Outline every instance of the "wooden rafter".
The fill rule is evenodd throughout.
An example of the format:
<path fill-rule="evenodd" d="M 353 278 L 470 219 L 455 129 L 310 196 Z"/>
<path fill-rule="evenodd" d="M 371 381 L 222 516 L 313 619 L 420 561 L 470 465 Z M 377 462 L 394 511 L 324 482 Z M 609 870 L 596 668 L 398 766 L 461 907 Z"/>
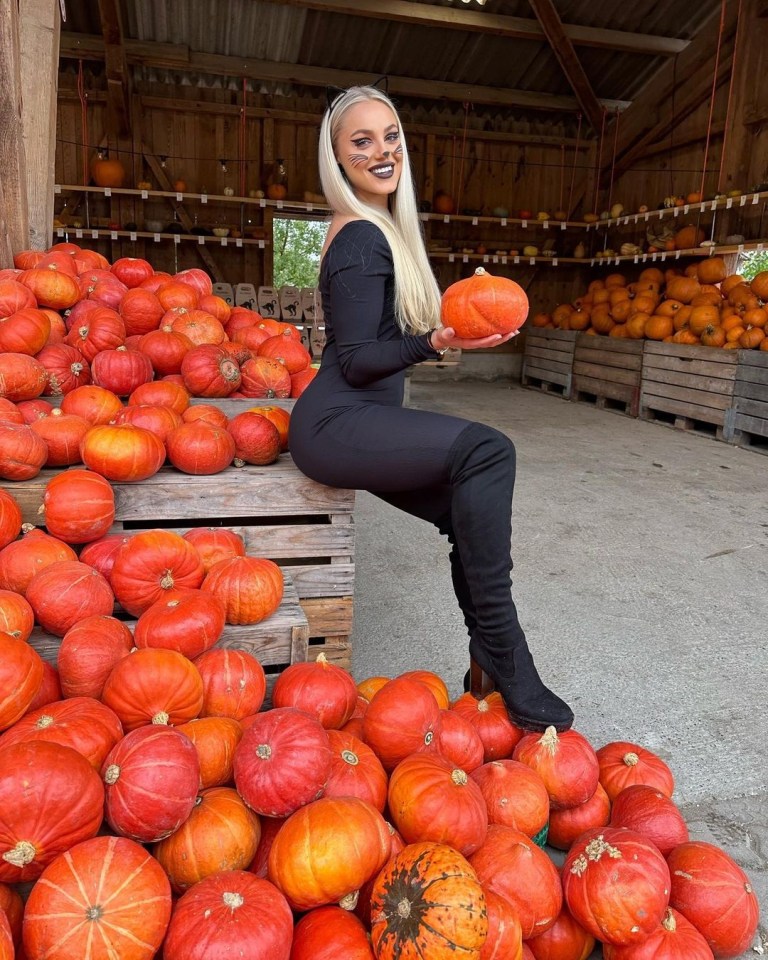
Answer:
<path fill-rule="evenodd" d="M 604 117 L 603 109 L 596 96 L 589 80 L 575 51 L 571 41 L 568 37 L 552 0 L 528 0 L 544 32 L 551 48 L 594 131 L 598 133 L 601 129 Z"/>
<path fill-rule="evenodd" d="M 672 149 L 676 150 L 697 143 L 702 143 L 706 140 L 707 130 L 703 128 L 681 136 L 675 135 L 672 146 L 668 137 L 666 139 L 653 142 L 642 148 L 642 152 L 639 153 L 637 159 L 643 159 L 665 153 L 669 153 Z M 710 132 L 712 138 L 722 137 L 725 127 L 723 121 L 712 125 Z"/>
<path fill-rule="evenodd" d="M 413 3 L 408 0 L 266 0 L 269 2 L 328 12 L 442 28 L 485 33 L 511 38 L 545 41 L 545 32 L 538 20 L 496 14 L 492 12 Z M 673 56 L 685 49 L 690 41 L 660 36 L 568 24 L 563 24 L 563 29 L 570 42 L 577 45 L 652 55 Z"/>
<path fill-rule="evenodd" d="M 379 75 L 348 70 L 334 69 L 195 52 L 183 46 L 131 40 L 126 39 L 124 44 L 128 62 L 165 69 L 219 76 L 236 76 L 251 79 L 325 87 L 330 84 L 342 87 L 371 82 Z M 495 105 L 501 107 L 520 107 L 542 111 L 573 112 L 579 107 L 576 98 L 535 92 L 428 80 L 398 76 L 389 76 L 389 92 L 396 95 L 459 102 L 471 102 Z M 97 36 L 67 33 L 62 35 L 60 56 L 104 61 L 104 41 Z M 627 101 L 601 100 L 606 110 L 625 109 L 630 105 Z"/>
<path fill-rule="evenodd" d="M 119 0 L 98 0 L 99 11 L 103 38 L 108 97 L 108 113 L 110 132 L 117 136 L 124 136 L 130 134 L 130 77 L 124 44 Z"/>

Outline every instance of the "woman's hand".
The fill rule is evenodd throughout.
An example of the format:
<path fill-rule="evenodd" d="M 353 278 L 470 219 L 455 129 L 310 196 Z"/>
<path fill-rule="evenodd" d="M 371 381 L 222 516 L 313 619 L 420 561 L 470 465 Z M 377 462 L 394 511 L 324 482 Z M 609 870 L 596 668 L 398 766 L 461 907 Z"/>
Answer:
<path fill-rule="evenodd" d="M 430 340 L 434 349 L 438 351 L 450 348 L 458 348 L 464 350 L 481 349 L 495 347 L 510 340 L 518 334 L 519 330 L 503 335 L 497 334 L 481 338 L 464 339 L 457 337 L 453 328 L 440 325 L 432 331 Z"/>

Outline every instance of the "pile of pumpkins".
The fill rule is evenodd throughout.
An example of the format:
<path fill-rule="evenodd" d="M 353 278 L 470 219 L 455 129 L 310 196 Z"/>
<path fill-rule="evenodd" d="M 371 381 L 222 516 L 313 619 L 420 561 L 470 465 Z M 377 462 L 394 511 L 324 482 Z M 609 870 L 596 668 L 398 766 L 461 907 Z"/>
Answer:
<path fill-rule="evenodd" d="M 593 747 L 578 730 L 526 732 L 510 722 L 499 693 L 450 699 L 444 680 L 430 669 L 355 682 L 349 672 L 325 659 L 293 664 L 277 676 L 267 710 L 265 673 L 254 652 L 216 646 L 222 620 L 252 622 L 276 609 L 279 570 L 271 561 L 247 557 L 237 533 L 228 530 L 150 531 L 126 538 L 109 566 L 88 564 L 108 516 L 86 533 L 82 488 L 48 488 L 43 510 L 48 531 L 18 538 L 22 514 L 12 495 L 0 490 L 0 851 L 0 960 L 94 960 L 107 956 L 130 960 L 200 960 L 240 956 L 255 960 L 456 960 L 585 960 L 600 941 L 607 960 L 703 960 L 738 956 L 750 946 L 758 924 L 758 900 L 743 869 L 717 845 L 692 839 L 673 797 L 674 776 L 662 757 L 628 740 Z M 61 638 L 56 668 L 43 662 L 31 643 L 34 622 Z M 127 622 L 93 600 L 113 596 L 136 620 Z M 55 552 L 81 550 L 78 560 L 55 560 Z M 25 545 L 39 560 L 22 564 Z M 560 870 L 550 850 L 566 852 Z"/>
<path fill-rule="evenodd" d="M 620 272 L 590 282 L 586 294 L 569 304 L 559 304 L 549 313 L 536 313 L 532 319 L 532 326 L 580 331 L 588 334 L 635 339 L 649 339 L 680 344 L 699 345 L 729 349 L 768 349 L 768 271 L 759 272 L 750 283 L 738 274 L 728 275 L 725 263 L 721 257 L 713 256 L 685 268 L 684 273 L 674 269 L 645 268 L 634 282 Z"/>
<path fill-rule="evenodd" d="M 0 477 L 18 481 L 34 477 L 42 466 L 64 467 L 83 462 L 112 481 L 140 481 L 154 474 L 167 459 L 185 473 L 216 473 L 234 462 L 272 463 L 287 446 L 288 414 L 277 406 L 258 407 L 229 419 L 213 404 L 190 405 L 190 398 L 249 398 L 265 400 L 298 396 L 317 373 L 297 328 L 240 307 L 233 308 L 212 293 L 211 278 L 199 269 L 184 270 L 173 276 L 157 271 L 143 259 L 121 258 L 110 265 L 101 254 L 64 242 L 45 252 L 24 251 L 15 257 L 15 268 L 0 270 Z"/>

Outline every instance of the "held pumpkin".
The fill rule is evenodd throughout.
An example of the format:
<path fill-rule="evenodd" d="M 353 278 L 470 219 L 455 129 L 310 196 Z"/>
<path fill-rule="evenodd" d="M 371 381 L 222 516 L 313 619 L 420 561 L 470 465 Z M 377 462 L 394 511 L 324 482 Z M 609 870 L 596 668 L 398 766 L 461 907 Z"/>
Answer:
<path fill-rule="evenodd" d="M 491 275 L 483 267 L 478 267 L 473 276 L 459 281 L 448 287 L 442 298 L 441 321 L 447 327 L 452 327 L 460 339 L 471 339 L 513 332 L 520 328 L 528 315 L 529 303 L 524 290 L 512 280 Z"/>

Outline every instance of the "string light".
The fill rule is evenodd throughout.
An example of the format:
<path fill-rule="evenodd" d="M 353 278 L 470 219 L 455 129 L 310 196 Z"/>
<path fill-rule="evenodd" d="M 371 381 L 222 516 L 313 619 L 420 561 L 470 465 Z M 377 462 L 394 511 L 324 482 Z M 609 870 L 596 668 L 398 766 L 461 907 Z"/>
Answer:
<path fill-rule="evenodd" d="M 166 167 L 167 156 L 161 154 L 160 159 L 160 165 L 162 169 L 165 169 Z"/>
<path fill-rule="evenodd" d="M 226 159 L 219 159 L 219 163 L 222 171 L 226 173 L 228 170 L 227 163 Z"/>

